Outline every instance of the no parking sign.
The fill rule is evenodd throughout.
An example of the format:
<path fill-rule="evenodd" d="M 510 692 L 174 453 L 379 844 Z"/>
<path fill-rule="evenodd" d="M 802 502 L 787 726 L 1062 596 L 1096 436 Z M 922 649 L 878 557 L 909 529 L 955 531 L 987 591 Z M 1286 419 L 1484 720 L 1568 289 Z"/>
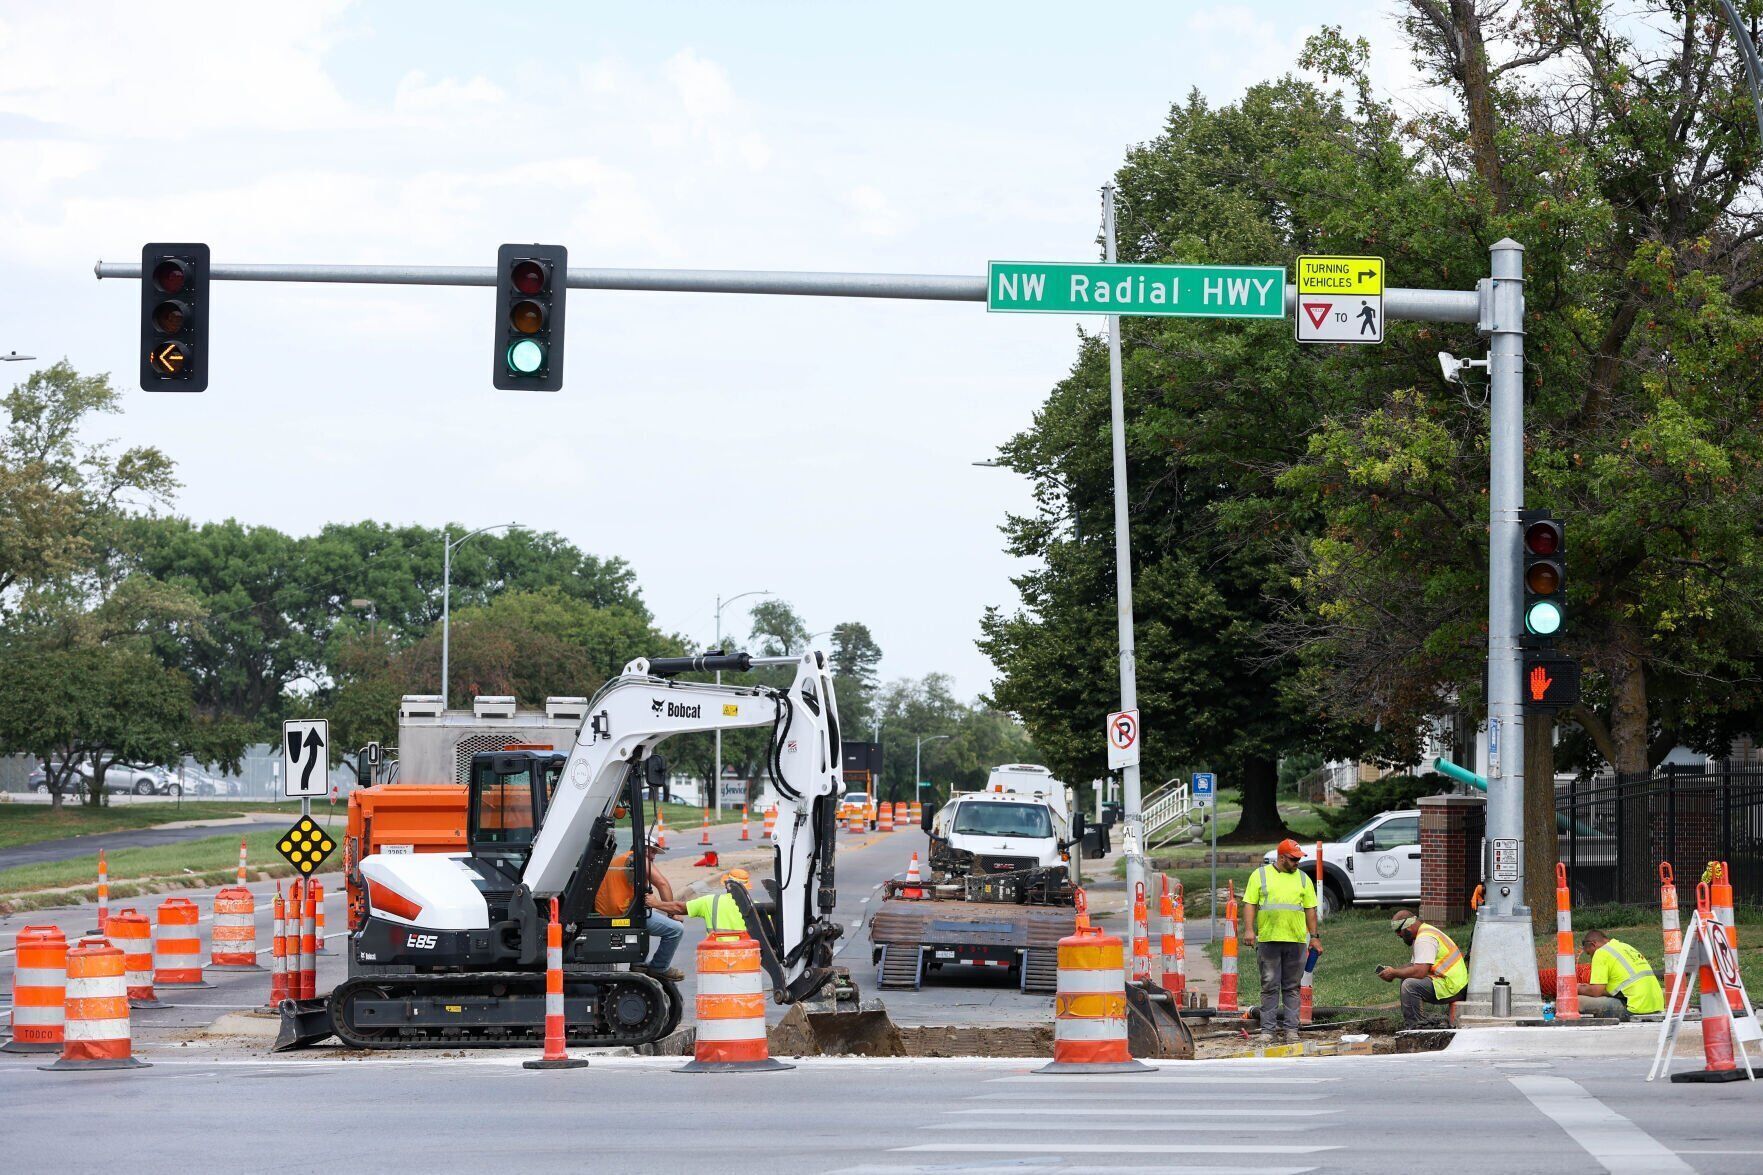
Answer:
<path fill-rule="evenodd" d="M 1137 708 L 1108 714 L 1106 729 L 1108 764 L 1110 770 L 1139 765 L 1140 759 L 1141 728 L 1139 712 Z"/>

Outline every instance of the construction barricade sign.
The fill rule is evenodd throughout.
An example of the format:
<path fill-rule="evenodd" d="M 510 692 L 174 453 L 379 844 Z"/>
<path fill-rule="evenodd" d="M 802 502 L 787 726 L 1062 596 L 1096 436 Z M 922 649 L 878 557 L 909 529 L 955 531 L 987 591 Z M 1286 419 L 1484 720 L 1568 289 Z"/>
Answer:
<path fill-rule="evenodd" d="M 303 815 L 277 842 L 277 851 L 304 877 L 310 877 L 337 846 L 331 837 L 309 817 Z"/>

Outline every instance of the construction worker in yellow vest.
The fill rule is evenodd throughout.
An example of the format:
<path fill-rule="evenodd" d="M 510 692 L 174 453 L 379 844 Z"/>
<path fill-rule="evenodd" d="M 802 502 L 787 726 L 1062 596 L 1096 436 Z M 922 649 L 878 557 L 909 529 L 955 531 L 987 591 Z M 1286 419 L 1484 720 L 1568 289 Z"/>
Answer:
<path fill-rule="evenodd" d="M 1423 922 L 1410 909 L 1397 910 L 1390 923 L 1391 929 L 1411 947 L 1411 961 L 1403 966 L 1378 965 L 1377 976 L 1387 982 L 1401 980 L 1400 999 L 1405 1027 L 1415 1028 L 1422 1024 L 1422 1004 L 1447 1005 L 1463 999 L 1467 987 L 1469 972 L 1462 950 L 1441 930 Z"/>
<path fill-rule="evenodd" d="M 1665 1006 L 1664 993 L 1656 972 L 1645 956 L 1628 944 L 1611 938 L 1601 930 L 1589 930 L 1582 938 L 1582 952 L 1592 957 L 1590 983 L 1579 988 L 1578 1008 L 1582 1016 L 1607 1017 L 1625 1019 L 1632 1015 L 1646 1015 L 1662 1012 Z"/>
<path fill-rule="evenodd" d="M 1298 1043 L 1300 986 L 1309 947 L 1320 949 L 1317 927 L 1317 895 L 1311 879 L 1297 867 L 1304 853 L 1295 840 L 1287 838 L 1276 847 L 1274 864 L 1260 866 L 1251 875 L 1245 890 L 1242 941 L 1256 950 L 1261 990 L 1260 1030 L 1263 1041 L 1272 1042 L 1277 1031 L 1283 1031 L 1285 1043 Z"/>
<path fill-rule="evenodd" d="M 744 888 L 751 887 L 750 875 L 746 870 L 737 868 L 729 871 L 720 880 L 715 890 L 687 901 L 684 906 L 684 915 L 703 919 L 708 931 L 733 931 L 746 932 L 746 924 L 734 897 L 727 892 L 725 882 L 734 881 Z"/>

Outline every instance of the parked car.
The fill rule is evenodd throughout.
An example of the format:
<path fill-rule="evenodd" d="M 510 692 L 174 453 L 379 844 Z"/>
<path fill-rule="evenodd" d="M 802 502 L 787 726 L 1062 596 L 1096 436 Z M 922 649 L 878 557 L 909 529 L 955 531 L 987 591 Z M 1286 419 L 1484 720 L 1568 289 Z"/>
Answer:
<path fill-rule="evenodd" d="M 107 794 L 117 794 L 182 796 L 184 789 L 182 778 L 177 770 L 156 765 L 147 765 L 118 762 L 108 767 L 105 773 L 104 784 Z"/>
<path fill-rule="evenodd" d="M 72 778 L 64 778 L 63 787 L 63 795 L 71 795 L 84 789 L 88 776 L 84 766 L 75 764 Z M 27 789 L 32 792 L 45 795 L 49 794 L 48 776 L 45 769 L 39 762 L 39 766 L 31 771 L 28 778 Z M 54 765 L 59 768 L 59 763 Z"/>
<path fill-rule="evenodd" d="M 180 772 L 185 793 L 199 797 L 236 796 L 243 792 L 240 778 L 187 767 Z"/>
<path fill-rule="evenodd" d="M 1350 905 L 1374 905 L 1418 902 L 1421 895 L 1421 854 L 1418 809 L 1380 812 L 1337 842 L 1323 844 L 1323 886 L 1318 898 L 1326 914 Z M 1300 867 L 1314 876 L 1314 855 L 1308 852 Z M 1263 859 L 1271 865 L 1275 854 L 1270 850 Z"/>

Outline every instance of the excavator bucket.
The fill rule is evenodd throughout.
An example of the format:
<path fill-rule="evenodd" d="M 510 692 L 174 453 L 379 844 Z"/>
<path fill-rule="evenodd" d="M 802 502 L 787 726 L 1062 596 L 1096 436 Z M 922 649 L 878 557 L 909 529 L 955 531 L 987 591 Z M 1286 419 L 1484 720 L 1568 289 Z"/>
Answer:
<path fill-rule="evenodd" d="M 334 1034 L 332 1018 L 328 997 L 308 1000 L 284 999 L 280 1005 L 281 1020 L 277 1037 L 272 1049 L 273 1053 L 303 1048 L 319 1043 Z"/>
<path fill-rule="evenodd" d="M 1191 1030 L 1182 1019 L 1176 1001 L 1166 989 L 1149 981 L 1127 983 L 1128 1033 L 1129 1050 L 1134 1058 L 1191 1059 L 1195 1058 L 1195 1041 Z"/>
<path fill-rule="evenodd" d="M 841 970 L 820 996 L 796 1003 L 769 1034 L 770 1050 L 775 1054 L 797 1056 L 907 1056 L 904 1040 L 879 999 L 862 1000 L 848 973 Z"/>

